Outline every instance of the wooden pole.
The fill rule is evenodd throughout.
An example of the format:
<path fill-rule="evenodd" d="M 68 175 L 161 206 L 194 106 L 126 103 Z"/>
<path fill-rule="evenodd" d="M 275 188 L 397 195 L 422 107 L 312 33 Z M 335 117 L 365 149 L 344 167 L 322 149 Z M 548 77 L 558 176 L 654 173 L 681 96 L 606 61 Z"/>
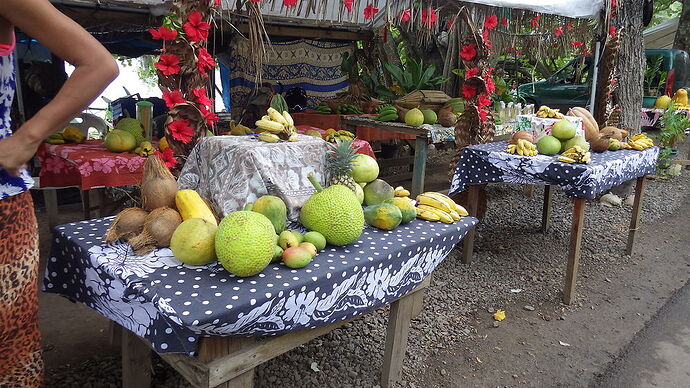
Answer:
<path fill-rule="evenodd" d="M 427 156 L 427 138 L 418 136 L 415 143 L 415 155 L 413 171 L 412 186 L 412 195 L 416 196 L 424 192 L 425 171 Z"/>
<path fill-rule="evenodd" d="M 122 333 L 122 388 L 149 388 L 151 384 L 152 369 L 151 358 L 152 352 L 145 342 L 130 330 L 122 328 Z"/>
<path fill-rule="evenodd" d="M 544 190 L 544 194 L 542 218 L 542 230 L 545 234 L 550 227 L 551 223 L 552 209 L 553 185 L 545 185 Z"/>
<path fill-rule="evenodd" d="M 566 273 L 564 293 L 564 303 L 570 305 L 575 291 L 578 265 L 581 254 L 581 242 L 586 203 L 586 199 L 577 198 L 573 198 L 574 203 L 570 242 L 569 250 L 568 263 Z"/>
<path fill-rule="evenodd" d="M 646 177 L 644 176 L 637 179 L 634 202 L 633 206 L 628 239 L 627 247 L 626 251 L 628 255 L 631 255 L 634 249 L 636 233 L 639 228 L 641 211 L 642 207 L 643 198 L 646 182 Z"/>
<path fill-rule="evenodd" d="M 478 206 L 480 185 L 468 185 L 468 197 L 467 201 L 468 207 L 467 211 L 471 217 L 476 217 L 478 212 Z M 472 260 L 474 241 L 475 231 L 476 227 L 470 230 L 463 241 L 463 252 L 461 262 L 464 264 L 470 264 Z"/>
<path fill-rule="evenodd" d="M 392 303 L 390 308 L 389 319 L 387 329 L 383 368 L 382 367 L 381 388 L 387 388 L 395 386 L 400 378 L 403 363 L 407 345 L 407 341 L 409 333 L 410 321 L 413 315 L 414 305 L 414 300 L 413 295 L 409 294 Z"/>

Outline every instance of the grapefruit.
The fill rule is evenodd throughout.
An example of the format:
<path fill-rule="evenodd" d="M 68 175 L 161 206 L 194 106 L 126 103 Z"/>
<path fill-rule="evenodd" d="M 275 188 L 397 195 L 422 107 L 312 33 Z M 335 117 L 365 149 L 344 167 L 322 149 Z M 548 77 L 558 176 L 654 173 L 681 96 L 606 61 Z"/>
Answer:
<path fill-rule="evenodd" d="M 553 125 L 551 131 L 551 135 L 555 137 L 560 140 L 569 140 L 575 136 L 576 132 L 575 125 L 566 119 L 562 119 Z"/>
<path fill-rule="evenodd" d="M 555 136 L 546 135 L 539 139 L 537 143 L 537 149 L 540 154 L 547 155 L 555 155 L 559 153 L 561 149 L 561 142 Z"/>

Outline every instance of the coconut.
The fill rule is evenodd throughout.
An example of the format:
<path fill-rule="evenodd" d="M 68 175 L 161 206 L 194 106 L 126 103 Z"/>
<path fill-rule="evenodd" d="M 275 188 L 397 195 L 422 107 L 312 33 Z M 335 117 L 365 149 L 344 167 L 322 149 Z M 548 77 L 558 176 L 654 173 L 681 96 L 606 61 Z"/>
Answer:
<path fill-rule="evenodd" d="M 624 130 L 612 126 L 608 126 L 606 127 L 605 127 L 600 130 L 600 134 L 609 136 L 609 137 L 617 140 L 622 141 L 622 139 L 628 136 L 628 131 Z"/>
<path fill-rule="evenodd" d="M 448 106 L 439 110 L 438 117 L 438 121 L 441 126 L 446 127 L 454 127 L 457 121 L 457 117 L 454 112 L 452 106 Z"/>
<path fill-rule="evenodd" d="M 593 139 L 590 141 L 591 149 L 596 152 L 598 152 L 598 153 L 607 151 L 609 149 L 610 143 L 611 134 L 610 133 L 605 135 L 600 135 L 597 139 Z"/>
<path fill-rule="evenodd" d="M 517 144 L 517 143 L 519 139 L 523 139 L 528 141 L 532 143 L 534 143 L 534 136 L 527 132 L 528 131 L 521 130 L 514 133 L 510 142 L 512 144 Z"/>
<path fill-rule="evenodd" d="M 143 169 L 143 178 L 140 186 L 143 209 L 149 211 L 163 207 L 175 208 L 175 198 L 178 188 L 175 178 L 158 155 L 153 155 L 148 157 Z"/>
<path fill-rule="evenodd" d="M 146 218 L 142 231 L 140 234 L 130 239 L 129 242 L 132 248 L 137 255 L 143 255 L 151 252 L 156 248 L 162 248 L 169 247 L 172 236 L 178 226 L 182 223 L 182 219 L 179 213 L 174 209 L 167 207 L 161 207 L 150 212 Z"/>
<path fill-rule="evenodd" d="M 126 208 L 119 213 L 111 224 L 104 237 L 106 243 L 112 243 L 119 240 L 123 241 L 127 241 L 131 238 L 141 233 L 147 216 L 150 213 L 140 208 L 136 208 Z"/>

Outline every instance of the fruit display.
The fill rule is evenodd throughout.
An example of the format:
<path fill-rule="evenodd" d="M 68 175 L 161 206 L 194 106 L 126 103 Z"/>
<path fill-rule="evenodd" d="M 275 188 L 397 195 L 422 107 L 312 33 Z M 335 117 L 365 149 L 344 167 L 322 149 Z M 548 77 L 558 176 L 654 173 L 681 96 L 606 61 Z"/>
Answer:
<path fill-rule="evenodd" d="M 320 139 L 322 138 L 322 136 L 321 132 L 318 131 L 313 129 L 307 129 L 304 134 L 308 136 L 316 137 Z"/>
<path fill-rule="evenodd" d="M 578 117 L 582 119 L 585 133 L 585 140 L 590 141 L 597 138 L 599 134 L 600 129 L 598 124 L 589 111 L 584 108 L 580 107 L 574 107 L 569 110 L 567 114 L 569 116 L 573 116 Z"/>
<path fill-rule="evenodd" d="M 568 149 L 561 154 L 557 159 L 558 161 L 566 163 L 589 164 L 591 161 L 591 153 L 585 150 L 576 144 L 574 147 Z"/>
<path fill-rule="evenodd" d="M 535 156 L 539 154 L 536 145 L 522 138 L 517 140 L 516 144 L 509 144 L 506 149 L 506 153 L 517 154 L 523 156 Z"/>
<path fill-rule="evenodd" d="M 191 218 L 182 222 L 175 230 L 170 240 L 170 248 L 175 257 L 181 262 L 189 265 L 198 266 L 210 264 L 216 261 L 215 242 L 215 237 L 217 229 L 217 224 L 214 219 L 213 223 L 201 218 Z"/>
<path fill-rule="evenodd" d="M 443 194 L 435 192 L 426 192 L 417 196 L 416 201 L 417 201 L 416 212 L 418 218 L 430 221 L 439 221 L 450 224 L 461 219 L 461 217 L 469 215 L 467 211 L 461 206 L 457 204 L 449 197 Z"/>
<path fill-rule="evenodd" d="M 332 110 L 325 102 L 321 102 L 314 108 L 313 113 L 320 114 L 332 114 Z"/>
<path fill-rule="evenodd" d="M 282 113 L 271 107 L 267 109 L 267 114 L 255 123 L 259 131 L 263 131 L 257 136 L 259 140 L 266 142 L 273 143 L 281 141 L 297 141 L 298 137 L 294 123 L 294 121 L 289 113 L 285 110 Z"/>
<path fill-rule="evenodd" d="M 276 233 L 279 234 L 286 229 L 287 209 L 286 205 L 282 199 L 278 197 L 269 195 L 265 195 L 257 199 L 253 204 L 252 211 L 260 213 L 267 217 L 271 222 L 274 227 Z"/>
<path fill-rule="evenodd" d="M 550 156 L 558 154 L 560 151 L 562 146 L 560 140 L 555 137 L 550 135 L 547 135 L 540 138 L 536 144 L 539 154 L 548 155 Z"/>
<path fill-rule="evenodd" d="M 398 120 L 398 110 L 394 106 L 389 104 L 384 104 L 386 105 L 381 105 L 378 109 L 378 113 L 377 120 L 384 122 L 389 122 Z"/>
<path fill-rule="evenodd" d="M 337 107 L 336 113 L 339 114 L 363 114 L 363 112 L 361 108 L 357 106 L 350 104 L 342 104 Z"/>
<path fill-rule="evenodd" d="M 149 253 L 158 248 L 162 248 L 169 247 L 172 236 L 178 226 L 182 223 L 182 219 L 179 213 L 174 209 L 167 207 L 159 207 L 150 212 L 145 219 L 141 233 L 129 240 L 130 246 L 137 255 L 144 255 Z"/>
<path fill-rule="evenodd" d="M 336 139 L 335 144 L 327 143 L 326 162 L 325 168 L 327 173 L 329 186 L 336 185 L 343 185 L 349 188 L 355 193 L 362 189 L 351 175 L 356 155 L 356 151 L 353 147 L 353 141 Z"/>
<path fill-rule="evenodd" d="M 176 208 L 176 197 L 178 190 L 177 182 L 174 177 L 159 157 L 154 155 L 148 158 L 144 165 L 142 181 L 140 185 L 142 208 L 147 211 L 151 211 L 158 208 L 165 207 Z"/>
<path fill-rule="evenodd" d="M 382 230 L 393 230 L 401 224 L 402 220 L 402 213 L 398 207 L 389 203 L 379 203 L 379 204 L 368 206 L 364 209 L 365 222 L 369 225 Z"/>
<path fill-rule="evenodd" d="M 552 126 L 551 131 L 551 135 L 562 141 L 566 141 L 572 139 L 576 134 L 576 126 L 566 119 L 561 119 Z"/>
<path fill-rule="evenodd" d="M 413 108 L 406 112 L 404 119 L 405 124 L 411 126 L 418 126 L 424 124 L 424 115 L 421 110 L 417 108 Z"/>
<path fill-rule="evenodd" d="M 215 215 L 207 203 L 196 191 L 187 189 L 185 190 L 179 190 L 175 196 L 175 205 L 183 220 L 197 219 L 201 219 L 210 224 L 217 225 L 217 220 Z"/>
<path fill-rule="evenodd" d="M 518 140 L 522 139 L 526 140 L 531 143 L 534 143 L 534 136 L 528 132 L 523 130 L 519 130 L 521 131 L 516 131 L 513 135 L 509 143 L 513 144 L 517 144 Z"/>
<path fill-rule="evenodd" d="M 326 133 L 326 138 L 324 139 L 328 142 L 335 142 L 337 139 L 342 140 L 354 140 L 356 136 L 352 133 L 346 130 L 339 130 L 337 131 L 332 129 L 328 129 Z"/>
<path fill-rule="evenodd" d="M 144 136 L 144 129 L 140 121 L 134 118 L 125 117 L 118 121 L 114 128 L 116 130 L 120 130 L 131 133 L 135 138 L 136 146 L 139 146 L 142 142 L 146 140 Z"/>
<path fill-rule="evenodd" d="M 394 198 L 394 191 L 393 187 L 383 180 L 379 179 L 376 179 L 371 182 L 367 184 L 363 187 L 364 195 L 364 205 L 369 206 L 379 204 L 389 199 Z"/>
<path fill-rule="evenodd" d="M 632 149 L 640 151 L 654 146 L 653 140 L 643 133 L 641 133 L 631 137 L 627 143 L 630 149 Z"/>
<path fill-rule="evenodd" d="M 666 95 L 662 95 L 656 99 L 654 106 L 654 108 L 661 109 L 668 109 L 668 108 L 672 102 L 671 97 L 670 97 Z"/>
<path fill-rule="evenodd" d="M 254 134 L 254 130 L 251 129 L 241 124 L 236 124 L 234 120 L 230 120 L 229 127 L 230 131 L 225 134 L 229 135 L 238 136 Z"/>
<path fill-rule="evenodd" d="M 553 118 L 564 119 L 564 114 L 560 113 L 560 109 L 553 109 L 548 107 L 548 106 L 543 105 L 542 104 L 536 113 L 536 116 L 542 118 Z"/>
<path fill-rule="evenodd" d="M 302 225 L 311 231 L 322 233 L 329 245 L 342 246 L 355 242 L 362 232 L 364 224 L 364 216 L 362 208 L 354 193 L 348 187 L 341 185 L 334 185 L 324 189 L 320 185 L 313 174 L 309 174 L 309 180 L 317 191 L 315 194 L 311 195 L 301 209 L 300 218 Z"/>
<path fill-rule="evenodd" d="M 130 239 L 141 233 L 147 216 L 150 213 L 140 208 L 132 207 L 134 208 L 126 208 L 117 215 L 107 231 L 104 239 L 106 243 L 113 243 L 119 240 L 126 242 Z"/>
<path fill-rule="evenodd" d="M 628 131 L 611 126 L 603 127 L 600 131 L 600 135 L 605 135 L 611 138 L 621 141 L 625 138 L 628 137 L 629 133 Z"/>

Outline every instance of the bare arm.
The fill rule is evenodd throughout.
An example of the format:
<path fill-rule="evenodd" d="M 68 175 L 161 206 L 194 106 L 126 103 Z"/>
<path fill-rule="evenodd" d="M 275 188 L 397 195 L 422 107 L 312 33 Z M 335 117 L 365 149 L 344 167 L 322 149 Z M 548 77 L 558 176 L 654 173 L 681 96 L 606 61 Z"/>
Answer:
<path fill-rule="evenodd" d="M 0 141 L 0 166 L 12 172 L 28 161 L 33 155 L 42 141 L 51 134 L 62 127 L 91 103 L 118 74 L 117 64 L 108 51 L 86 31 L 76 23 L 53 7 L 48 0 L 3 0 L 0 4 L 0 16 L 40 42 L 59 57 L 75 66 L 75 70 L 54 99 L 17 130 L 16 134 Z"/>

